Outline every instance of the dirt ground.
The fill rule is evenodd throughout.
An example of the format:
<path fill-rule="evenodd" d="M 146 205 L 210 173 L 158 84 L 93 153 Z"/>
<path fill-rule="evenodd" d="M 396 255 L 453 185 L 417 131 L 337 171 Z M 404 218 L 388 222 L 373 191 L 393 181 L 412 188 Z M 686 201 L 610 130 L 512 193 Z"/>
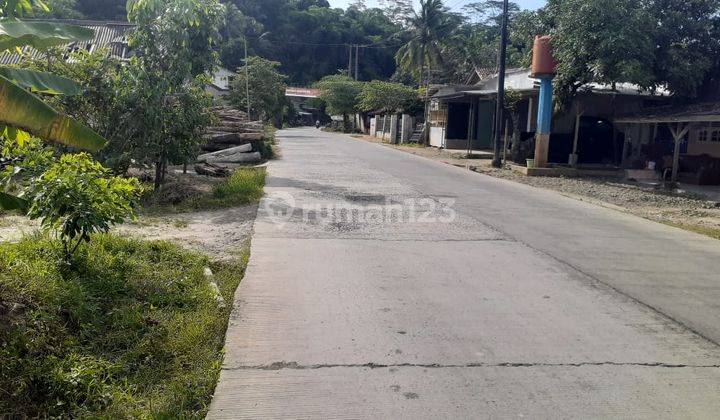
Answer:
<path fill-rule="evenodd" d="M 161 207 L 141 210 L 136 220 L 115 227 L 110 232 L 151 240 L 165 240 L 176 243 L 186 248 L 204 253 L 214 260 L 228 260 L 236 258 L 246 241 L 250 238 L 257 210 L 257 204 L 247 205 L 224 209 L 188 212 L 169 212 Z M 159 199 L 166 203 L 210 193 L 213 187 L 220 180 L 191 174 L 183 175 L 176 172 L 164 190 L 154 196 L 153 202 Z M 31 234 L 41 229 L 39 223 L 22 216 L 10 215 L 0 215 L 0 241 L 18 241 L 22 236 Z"/>
<path fill-rule="evenodd" d="M 393 145 L 381 143 L 385 146 L 474 171 L 482 174 L 559 192 L 573 198 L 589 201 L 619 209 L 648 219 L 700 232 L 720 239 L 720 203 L 698 194 L 666 190 L 662 188 L 614 178 L 582 177 L 529 177 L 507 169 L 492 169 L 490 159 L 467 159 L 465 151 L 450 151 L 429 147 L 420 147 L 412 145 Z M 352 136 L 361 140 L 380 143 L 378 139 L 368 136 Z"/>

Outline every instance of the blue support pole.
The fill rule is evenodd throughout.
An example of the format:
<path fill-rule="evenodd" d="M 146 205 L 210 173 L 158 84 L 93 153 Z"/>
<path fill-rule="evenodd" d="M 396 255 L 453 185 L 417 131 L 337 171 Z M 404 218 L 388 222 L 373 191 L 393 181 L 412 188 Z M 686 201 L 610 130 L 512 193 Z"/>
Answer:
<path fill-rule="evenodd" d="M 537 131 L 538 134 L 551 134 L 552 107 L 553 94 L 552 77 L 546 76 L 540 79 L 539 106 L 538 110 Z"/>
<path fill-rule="evenodd" d="M 553 83 L 552 85 L 553 76 L 547 75 L 539 76 L 540 81 L 540 85 L 537 126 L 535 152 L 535 165 L 540 168 L 546 167 L 548 162 L 549 148 L 553 108 Z"/>

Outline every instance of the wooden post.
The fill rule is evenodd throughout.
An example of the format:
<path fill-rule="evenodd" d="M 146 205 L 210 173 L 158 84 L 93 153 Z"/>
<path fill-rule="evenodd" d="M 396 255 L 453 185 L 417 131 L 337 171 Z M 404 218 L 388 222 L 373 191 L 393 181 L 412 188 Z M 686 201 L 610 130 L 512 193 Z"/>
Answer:
<path fill-rule="evenodd" d="M 682 140 L 689 130 L 689 123 L 683 127 L 683 123 L 677 123 L 676 129 L 670 124 L 670 129 L 672 134 L 674 138 L 674 148 L 673 163 L 671 183 L 676 183 L 678 178 L 679 168 L 679 164 L 680 148 Z"/>
<path fill-rule="evenodd" d="M 579 133 L 580 125 L 580 121 L 582 116 L 585 112 L 580 110 L 580 106 L 581 105 L 577 104 L 574 135 L 572 154 L 570 160 L 571 166 L 576 167 L 579 159 L 578 154 Z"/>
<path fill-rule="evenodd" d="M 471 102 L 469 106 L 468 116 L 467 137 L 467 156 L 469 157 L 472 153 L 472 141 L 473 135 L 472 137 L 473 127 L 473 112 L 474 104 Z"/>
<path fill-rule="evenodd" d="M 528 99 L 528 111 L 526 127 L 526 132 L 531 132 L 532 130 L 532 126 L 533 106 L 533 98 L 531 95 Z"/>

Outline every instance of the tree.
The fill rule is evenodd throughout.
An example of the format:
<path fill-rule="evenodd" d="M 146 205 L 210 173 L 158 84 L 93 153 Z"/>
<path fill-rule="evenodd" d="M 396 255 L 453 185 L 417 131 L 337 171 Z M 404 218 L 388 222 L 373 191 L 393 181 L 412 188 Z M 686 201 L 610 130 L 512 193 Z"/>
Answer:
<path fill-rule="evenodd" d="M 49 9 L 47 12 L 42 11 L 38 14 L 39 16 L 63 19 L 82 19 L 86 16 L 80 11 L 76 0 L 46 0 L 46 3 Z"/>
<path fill-rule="evenodd" d="M 421 104 L 419 100 L 419 91 L 408 86 L 396 83 L 386 82 L 376 80 L 364 84 L 361 91 L 358 96 L 358 102 L 357 106 L 358 110 L 365 112 L 378 111 L 389 113 L 397 113 L 406 112 L 418 108 Z"/>
<path fill-rule="evenodd" d="M 556 91 L 561 102 L 567 103 L 579 87 L 591 82 L 612 84 L 624 82 L 634 83 L 648 90 L 666 86 L 676 97 L 687 99 L 707 92 L 718 93 L 713 81 L 718 79 L 720 48 L 718 39 L 720 24 L 720 3 L 716 0 L 694 0 L 680 3 L 667 0 L 591 0 L 551 0 L 545 10 L 552 29 L 554 53 L 559 63 Z"/>
<path fill-rule="evenodd" d="M 111 176 L 109 171 L 85 153 L 79 154 L 65 154 L 38 177 L 34 181 L 29 192 L 34 198 L 27 215 L 32 219 L 42 219 L 42 226 L 58 231 L 65 253 L 65 257 L 69 259 L 81 243 L 90 241 L 91 233 L 107 232 L 112 225 L 119 224 L 132 215 L 142 189 L 137 179 Z"/>
<path fill-rule="evenodd" d="M 221 54 L 224 66 L 233 69 L 241 65 L 244 55 L 244 40 L 247 39 L 249 55 L 257 55 L 281 63 L 280 72 L 288 76 L 288 83 L 297 86 L 307 86 L 329 74 L 337 74 L 339 69 L 347 69 L 349 54 L 347 45 L 355 44 L 369 46 L 360 50 L 359 73 L 361 79 L 389 78 L 395 71 L 394 53 L 397 49 L 394 35 L 401 29 L 380 8 L 349 7 L 345 10 L 331 7 L 324 1 L 268 0 L 233 0 L 229 2 L 241 13 L 229 17 L 222 34 L 227 38 Z"/>
<path fill-rule="evenodd" d="M 654 49 L 652 31 L 648 29 L 654 26 L 650 17 L 643 8 L 640 0 L 606 0 L 600 1 L 569 0 L 550 3 L 555 25 L 553 43 L 554 54 L 559 63 L 556 89 L 560 103 L 565 103 L 574 95 L 578 88 L 591 82 L 606 83 L 631 82 L 647 88 L 652 87 L 656 81 L 652 73 Z"/>
<path fill-rule="evenodd" d="M 396 57 L 397 65 L 416 76 L 421 86 L 429 82 L 426 69 L 439 68 L 443 63 L 443 57 L 442 48 L 443 40 L 451 34 L 457 22 L 449 11 L 443 4 L 442 0 L 420 0 L 420 10 L 414 13 L 408 24 L 409 41 L 398 50 Z"/>
<path fill-rule="evenodd" d="M 195 147 L 202 140 L 198 132 L 204 127 L 198 123 L 204 120 L 196 116 L 178 115 L 184 109 L 177 104 L 187 100 L 203 100 L 201 92 L 187 83 L 200 83 L 216 68 L 217 60 L 216 47 L 220 37 L 219 31 L 224 8 L 217 0 L 129 0 L 128 5 L 128 15 L 130 20 L 138 25 L 129 42 L 137 52 L 137 56 L 127 66 L 132 79 L 130 88 L 125 90 L 129 103 L 134 104 L 134 108 L 144 110 L 135 123 L 142 136 L 136 144 L 137 159 L 155 164 L 155 187 L 159 188 L 164 180 L 168 162 L 189 158 L 187 152 L 193 149 L 187 142 L 196 142 Z M 183 125 L 180 136 L 175 123 L 178 118 L 196 123 Z"/>
<path fill-rule="evenodd" d="M 384 14 L 392 19 L 395 23 L 403 25 L 412 19 L 414 11 L 413 10 L 413 0 L 380 0 L 380 3 L 383 8 Z"/>
<path fill-rule="evenodd" d="M 362 89 L 363 84 L 343 75 L 334 75 L 325 77 L 315 84 L 315 87 L 321 91 L 320 97 L 326 104 L 326 110 L 331 115 L 343 115 L 344 128 L 347 133 L 351 131 L 349 119 L 349 114 L 353 114 L 358 111 L 358 97 Z"/>
<path fill-rule="evenodd" d="M 251 118 L 259 118 L 267 121 L 271 120 L 277 125 L 282 125 L 280 121 L 285 103 L 286 77 L 279 72 L 280 63 L 254 56 L 248 58 L 248 63 L 238 68 L 231 86 L 231 92 L 228 99 L 237 107 L 244 110 L 248 105 L 247 88 L 249 82 Z M 249 75 L 249 80 L 245 75 Z"/>

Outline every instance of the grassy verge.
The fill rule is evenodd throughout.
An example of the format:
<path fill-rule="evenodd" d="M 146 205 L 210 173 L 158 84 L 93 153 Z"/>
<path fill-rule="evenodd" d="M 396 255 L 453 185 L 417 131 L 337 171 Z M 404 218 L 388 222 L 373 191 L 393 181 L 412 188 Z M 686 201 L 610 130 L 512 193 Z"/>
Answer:
<path fill-rule="evenodd" d="M 193 191 L 180 199 L 175 195 L 171 203 L 162 198 L 163 191 L 152 193 L 145 199 L 141 214 L 163 214 L 187 212 L 225 208 L 254 203 L 258 202 L 262 198 L 266 172 L 264 168 L 239 168 L 230 177 L 209 188 L 207 193 Z M 177 186 L 170 185 L 162 187 L 170 190 L 177 190 Z"/>
<path fill-rule="evenodd" d="M 232 303 L 234 291 L 244 274 L 248 253 L 237 263 L 211 263 L 205 257 L 165 242 L 147 242 L 99 234 L 93 242 L 80 248 L 71 267 L 61 262 L 62 250 L 56 241 L 43 237 L 29 237 L 16 244 L 0 243 L 0 412 L 19 417 L 169 418 L 202 418 L 211 399 L 222 361 L 222 347 L 231 307 L 219 307 L 212 289 L 203 273 L 204 267 L 211 267 L 225 302 Z"/>
<path fill-rule="evenodd" d="M 669 222 L 663 222 L 664 224 L 675 227 L 690 231 L 704 235 L 716 239 L 720 239 L 720 229 L 688 224 Z"/>

